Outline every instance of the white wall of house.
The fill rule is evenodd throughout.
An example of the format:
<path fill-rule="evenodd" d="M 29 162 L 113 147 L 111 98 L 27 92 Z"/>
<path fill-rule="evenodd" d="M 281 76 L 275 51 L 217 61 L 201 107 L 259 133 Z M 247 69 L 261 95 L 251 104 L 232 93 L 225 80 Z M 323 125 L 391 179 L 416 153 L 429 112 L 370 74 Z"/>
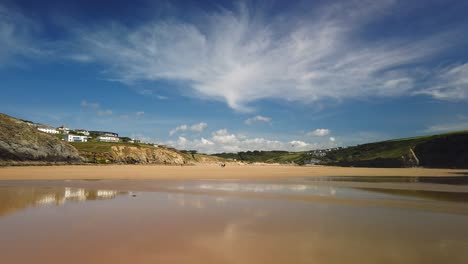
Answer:
<path fill-rule="evenodd" d="M 90 134 L 89 131 L 85 130 L 76 130 L 76 133 L 81 134 L 87 136 L 91 135 Z"/>
<path fill-rule="evenodd" d="M 87 142 L 87 136 L 83 136 L 77 135 L 68 134 L 63 136 L 63 140 L 69 142 Z"/>
<path fill-rule="evenodd" d="M 40 128 L 36 128 L 40 131 L 51 134 L 59 134 L 59 131 L 53 128 L 49 128 L 39 127 Z"/>
<path fill-rule="evenodd" d="M 118 142 L 119 140 L 119 138 L 118 137 L 106 136 L 99 136 L 96 138 L 98 141 L 107 142 Z"/>

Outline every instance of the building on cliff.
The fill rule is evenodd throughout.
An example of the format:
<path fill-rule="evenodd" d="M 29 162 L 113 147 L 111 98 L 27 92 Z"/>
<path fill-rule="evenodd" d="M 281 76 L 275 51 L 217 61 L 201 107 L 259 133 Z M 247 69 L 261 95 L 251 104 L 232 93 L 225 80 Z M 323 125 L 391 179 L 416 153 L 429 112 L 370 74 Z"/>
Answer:
<path fill-rule="evenodd" d="M 117 138 L 119 137 L 118 133 L 102 131 L 89 131 L 89 133 L 95 135 L 100 136 L 104 136 L 117 137 Z"/>
<path fill-rule="evenodd" d="M 97 137 L 96 140 L 103 142 L 119 142 L 119 138 L 117 137 L 112 136 L 108 135 L 101 135 Z"/>
<path fill-rule="evenodd" d="M 61 132 L 63 134 L 69 134 L 70 129 L 64 125 L 61 126 L 56 129 Z"/>
<path fill-rule="evenodd" d="M 85 136 L 89 136 L 90 134 L 91 133 L 87 130 L 83 129 L 77 129 L 74 131 L 78 134 L 81 134 Z"/>
<path fill-rule="evenodd" d="M 59 134 L 59 131 L 56 129 L 52 127 L 47 127 L 44 126 L 36 128 L 39 130 L 39 131 L 51 134 Z"/>
<path fill-rule="evenodd" d="M 70 142 L 87 142 L 88 137 L 87 136 L 75 135 L 69 134 L 65 134 L 62 139 L 65 141 Z"/>

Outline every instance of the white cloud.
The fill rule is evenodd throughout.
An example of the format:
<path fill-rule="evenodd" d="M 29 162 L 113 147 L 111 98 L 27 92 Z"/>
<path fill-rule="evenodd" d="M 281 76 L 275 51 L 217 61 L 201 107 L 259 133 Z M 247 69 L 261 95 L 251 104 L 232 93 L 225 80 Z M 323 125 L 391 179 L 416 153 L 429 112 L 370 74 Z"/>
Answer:
<path fill-rule="evenodd" d="M 415 92 L 417 94 L 426 94 L 430 95 L 435 98 L 443 100 L 463 100 L 468 99 L 468 63 L 458 65 L 453 65 L 449 67 L 439 70 L 433 71 L 431 75 L 435 76 L 433 80 L 434 80 L 435 84 L 426 89 Z"/>
<path fill-rule="evenodd" d="M 328 139 L 332 142 L 335 142 L 336 138 L 335 140 L 335 137 L 331 137 Z"/>
<path fill-rule="evenodd" d="M 143 116 L 145 113 L 142 111 L 138 111 L 140 112 L 136 112 L 136 116 Z"/>
<path fill-rule="evenodd" d="M 419 72 L 408 70 L 407 65 L 422 63 L 448 47 L 448 39 L 453 39 L 448 33 L 438 34 L 420 39 L 391 39 L 370 42 L 358 37 L 364 27 L 383 16 L 394 1 L 377 1 L 361 3 L 354 1 L 330 5 L 326 8 L 319 9 L 307 18 L 293 15 L 274 18 L 265 21 L 256 16 L 257 12 L 242 6 L 236 11 L 222 11 L 208 14 L 196 23 L 181 22 L 176 20 L 150 22 L 135 28 L 129 28 L 116 23 L 83 33 L 78 40 L 85 51 L 105 64 L 112 65 L 111 69 L 118 79 L 127 82 L 142 80 L 165 80 L 181 82 L 197 96 L 226 102 L 231 108 L 241 111 L 251 110 L 250 103 L 263 99 L 277 99 L 307 103 L 327 98 L 338 99 L 373 96 L 388 96 L 409 95 L 416 90 L 415 86 L 422 77 Z M 441 98 L 436 89 L 428 86 L 430 96 Z"/>
<path fill-rule="evenodd" d="M 190 126 L 186 124 L 181 125 L 170 131 L 169 134 L 171 136 L 177 133 L 178 132 L 182 132 L 189 131 L 201 133 L 208 125 L 208 124 L 204 122 L 201 122 L 197 124 L 194 124 Z"/>
<path fill-rule="evenodd" d="M 429 133 L 435 133 L 450 132 L 464 130 L 468 130 L 468 122 L 467 122 L 459 121 L 461 122 L 448 123 L 432 125 L 425 129 L 424 132 Z"/>
<path fill-rule="evenodd" d="M 321 129 L 316 129 L 307 133 L 306 135 L 309 136 L 325 136 L 330 134 L 330 130 L 329 129 L 319 128 Z"/>
<path fill-rule="evenodd" d="M 190 140 L 184 137 L 179 137 L 179 139 L 175 141 L 168 141 L 166 144 L 180 149 L 195 149 L 201 152 L 208 153 L 231 152 L 235 152 L 251 150 L 277 150 L 300 151 L 315 149 L 320 148 L 324 148 L 332 146 L 329 142 L 319 143 L 310 143 L 298 140 L 285 141 L 271 140 L 260 137 L 251 138 L 241 135 L 231 133 L 226 129 L 221 129 L 212 133 L 211 138 L 203 138 Z"/>
<path fill-rule="evenodd" d="M 17 63 L 18 57 L 35 57 L 43 55 L 45 53 L 40 46 L 40 41 L 36 40 L 40 27 L 36 25 L 36 23 L 22 14 L 17 10 L 13 8 L 4 6 L 5 5 L 0 4 L 0 67 L 1 67 L 8 63 Z"/>
<path fill-rule="evenodd" d="M 83 63 L 86 63 L 94 61 L 94 57 L 93 59 L 91 56 L 84 54 L 72 54 L 65 57 L 72 60 Z"/>
<path fill-rule="evenodd" d="M 85 100 L 82 100 L 81 102 L 81 106 L 86 107 L 87 107 L 91 108 L 96 109 L 100 107 L 100 104 L 98 103 L 93 102 L 89 102 Z"/>
<path fill-rule="evenodd" d="M 248 124 L 249 125 L 255 122 L 261 122 L 270 123 L 272 119 L 270 117 L 266 117 L 258 115 L 257 116 L 250 118 L 249 117 L 246 121 L 245 119 L 245 124 Z"/>
<path fill-rule="evenodd" d="M 102 116 L 108 116 L 113 114 L 112 110 L 108 109 L 106 110 L 101 110 L 97 112 L 97 115 Z"/>

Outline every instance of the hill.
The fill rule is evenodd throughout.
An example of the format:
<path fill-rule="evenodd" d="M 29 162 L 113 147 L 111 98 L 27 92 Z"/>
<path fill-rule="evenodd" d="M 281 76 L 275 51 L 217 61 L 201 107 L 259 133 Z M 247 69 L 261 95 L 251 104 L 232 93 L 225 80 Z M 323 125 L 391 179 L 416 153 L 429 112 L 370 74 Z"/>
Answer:
<path fill-rule="evenodd" d="M 77 150 L 72 146 L 63 142 L 55 137 L 41 132 L 27 122 L 0 113 L 0 164 L 29 163 L 41 162 L 50 163 L 81 163 L 81 159 Z"/>
<path fill-rule="evenodd" d="M 460 131 L 444 134 L 398 139 L 371 143 L 319 152 L 315 151 L 296 152 L 278 151 L 251 151 L 235 153 L 224 153 L 212 154 L 215 156 L 247 162 L 284 163 L 292 163 L 301 165 L 310 164 L 316 164 L 336 166 L 373 167 L 391 168 L 396 167 L 410 167 L 419 166 L 431 168 L 468 168 L 468 131 Z"/>
<path fill-rule="evenodd" d="M 212 163 L 217 162 L 222 159 L 201 154 L 185 152 L 163 146 L 154 146 L 149 144 L 135 143 L 113 143 L 91 141 L 87 142 L 79 142 L 69 143 L 79 150 L 80 154 L 85 158 L 86 162 L 90 163 L 113 164 L 111 163 L 132 164 L 154 164 L 177 165 L 200 163 Z"/>
<path fill-rule="evenodd" d="M 306 163 L 311 159 L 315 158 L 315 155 L 307 152 L 296 152 L 280 151 L 274 150 L 276 151 L 250 151 L 234 153 L 218 153 L 212 155 L 219 157 L 229 160 L 234 160 L 246 162 L 253 162 L 274 163 L 289 164 L 293 163 L 302 165 Z"/>
<path fill-rule="evenodd" d="M 98 142 L 93 139 L 87 142 L 73 142 L 69 143 L 61 140 L 62 134 L 53 135 L 44 133 L 37 130 L 37 123 L 30 121 L 17 119 L 7 115 L 0 113 L 0 165 L 43 164 L 48 164 L 71 163 L 76 164 L 80 163 L 119 164 L 156 164 L 179 165 L 201 163 L 215 163 L 223 160 L 222 158 L 214 157 L 187 151 L 181 151 L 163 146 L 156 147 L 150 144 L 117 142 L 119 143 Z"/>
<path fill-rule="evenodd" d="M 444 134 L 398 139 L 359 145 L 331 151 L 327 153 L 321 164 L 330 165 L 345 166 L 368 167 L 410 167 L 415 166 L 445 168 L 468 168 L 468 131 L 461 131 Z"/>

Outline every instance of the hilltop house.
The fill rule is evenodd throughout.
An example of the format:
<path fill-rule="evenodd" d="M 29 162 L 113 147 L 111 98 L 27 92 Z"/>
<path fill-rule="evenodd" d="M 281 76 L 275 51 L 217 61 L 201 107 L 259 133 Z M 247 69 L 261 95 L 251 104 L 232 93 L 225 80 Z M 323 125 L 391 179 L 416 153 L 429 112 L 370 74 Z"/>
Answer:
<path fill-rule="evenodd" d="M 87 136 L 75 135 L 69 134 L 67 134 L 63 136 L 63 140 L 69 142 L 87 142 Z"/>
<path fill-rule="evenodd" d="M 69 128 L 63 125 L 57 128 L 57 130 L 63 134 L 69 134 L 69 130 L 70 130 Z"/>
<path fill-rule="evenodd" d="M 103 142 L 119 142 L 119 138 L 117 137 L 116 137 L 109 135 L 101 135 L 97 137 L 96 140 Z"/>
<path fill-rule="evenodd" d="M 75 131 L 77 134 L 81 134 L 85 136 L 89 136 L 90 134 L 90 132 L 84 129 L 76 129 Z"/>
<path fill-rule="evenodd" d="M 42 126 L 44 127 L 39 127 L 37 128 L 39 131 L 51 134 L 59 134 L 59 131 L 52 127 L 46 127 Z"/>
<path fill-rule="evenodd" d="M 104 136 L 117 137 L 117 138 L 119 137 L 118 133 L 111 132 L 101 131 L 89 131 L 90 134 L 94 134 L 100 136 Z"/>

